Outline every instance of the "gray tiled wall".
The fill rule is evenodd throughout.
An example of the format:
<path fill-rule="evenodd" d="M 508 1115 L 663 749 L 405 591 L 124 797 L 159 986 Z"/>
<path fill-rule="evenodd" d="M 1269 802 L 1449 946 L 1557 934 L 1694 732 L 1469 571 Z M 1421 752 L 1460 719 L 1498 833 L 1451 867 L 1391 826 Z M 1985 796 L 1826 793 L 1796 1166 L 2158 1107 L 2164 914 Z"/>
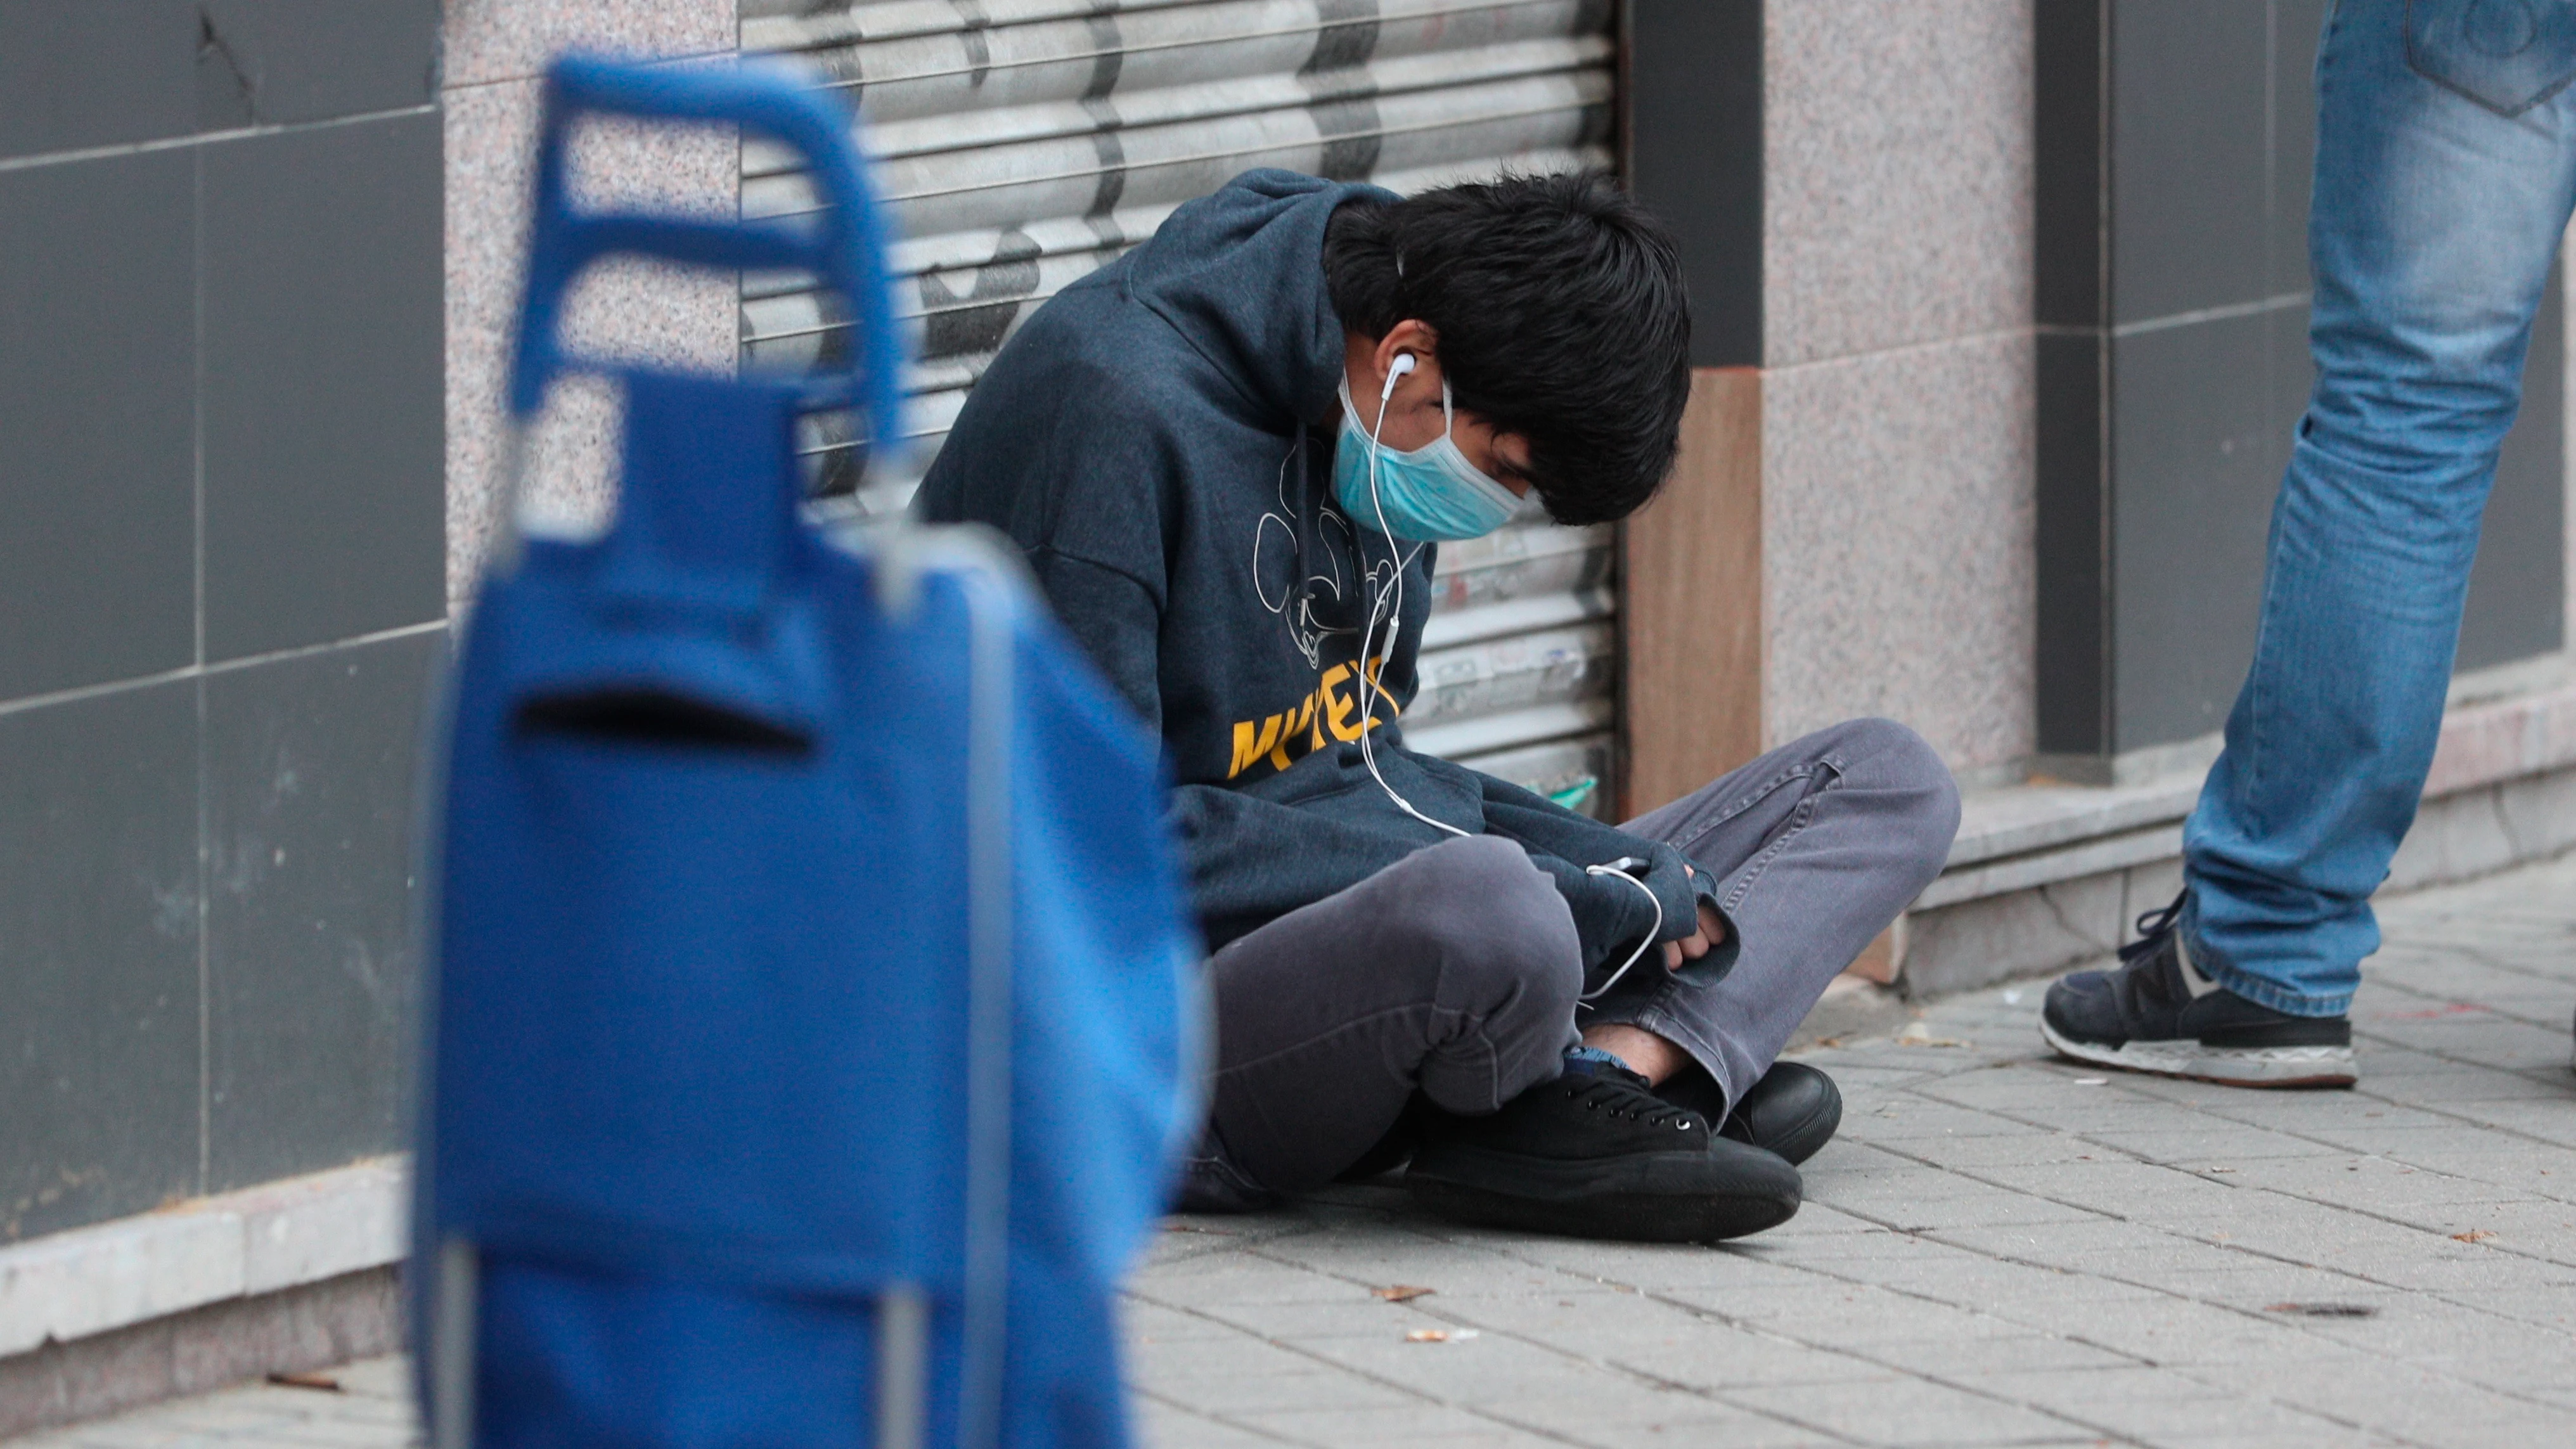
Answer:
<path fill-rule="evenodd" d="M 1628 29 L 1624 169 L 1633 188 L 1670 224 L 1681 243 L 1692 310 L 1692 364 L 1697 367 L 1758 366 L 1764 359 L 1763 157 L 1765 12 L 1762 0 L 1635 0 L 1623 14 Z"/>
<path fill-rule="evenodd" d="M 2525 374 L 2525 404 L 2502 450 L 2496 484 L 2490 495 L 2464 619 L 2457 667 L 2466 670 L 2527 658 L 2563 648 L 2567 616 L 2557 604 L 2564 594 L 2568 530 L 2565 479 L 2565 279 L 2562 266 L 2550 281 L 2536 322 Z"/>
<path fill-rule="evenodd" d="M 2111 576 L 2109 753 L 2185 740 L 2219 730 L 2250 660 L 2271 506 L 2307 392 L 2305 213 L 2314 106 L 2310 75 L 2324 0 L 2116 0 L 2111 7 L 2111 265 L 2107 317 Z"/>
<path fill-rule="evenodd" d="M 413 962 L 412 803 L 422 711 L 445 653 L 441 124 L 436 105 L 438 0 L 0 0 L 0 1172 L 0 1243 L 146 1209 L 179 1197 L 338 1164 L 400 1145 Z"/>
<path fill-rule="evenodd" d="M 2312 379 L 2307 349 L 2307 202 L 2314 143 L 2313 62 L 2328 0 L 2044 0 L 2033 12 L 2039 53 L 2036 295 L 2039 313 L 2039 748 L 2057 772 L 2219 730 L 2251 656 L 2270 510 Z M 2507 444 L 2472 591 L 2460 662 L 2466 669 L 2558 650 L 2562 628 L 2562 315 L 2555 283 L 2533 345 L 2524 417 Z"/>

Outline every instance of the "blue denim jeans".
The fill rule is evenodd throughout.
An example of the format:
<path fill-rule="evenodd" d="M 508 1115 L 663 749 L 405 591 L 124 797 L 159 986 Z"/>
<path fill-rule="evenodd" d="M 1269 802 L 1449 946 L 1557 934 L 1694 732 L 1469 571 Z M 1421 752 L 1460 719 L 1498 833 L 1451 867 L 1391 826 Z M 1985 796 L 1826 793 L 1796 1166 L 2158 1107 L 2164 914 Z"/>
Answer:
<path fill-rule="evenodd" d="M 2503 439 L 2517 414 L 2530 329 L 2576 193 L 2576 3 L 2554 0 L 2339 0 L 2329 14 L 2315 73 L 2320 118 L 2309 237 L 2314 284 L 2310 342 L 2318 374 L 2274 511 L 2254 664 L 2226 723 L 2224 748 L 2185 831 L 2189 902 L 2182 926 L 2195 960 L 2228 990 L 2280 1011 L 2317 1017 L 2344 1013 L 2379 934 L 2369 901 L 2413 819 L 2438 735 L 2480 523 Z"/>

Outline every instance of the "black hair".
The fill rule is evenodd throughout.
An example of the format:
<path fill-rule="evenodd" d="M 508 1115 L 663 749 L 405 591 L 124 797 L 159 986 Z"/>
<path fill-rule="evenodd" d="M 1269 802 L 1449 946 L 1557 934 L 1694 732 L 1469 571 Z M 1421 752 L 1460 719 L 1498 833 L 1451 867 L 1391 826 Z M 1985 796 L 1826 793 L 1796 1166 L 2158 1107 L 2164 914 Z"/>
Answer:
<path fill-rule="evenodd" d="M 1345 327 L 1375 339 L 1408 318 L 1428 324 L 1456 406 L 1526 440 L 1531 455 L 1527 475 L 1551 516 L 1564 523 L 1602 522 L 1626 516 L 1650 499 L 1672 466 L 1689 385 L 1689 317 L 1678 251 L 1669 233 L 1602 172 L 1504 178 L 1436 189 L 1389 203 L 1363 200 L 1342 205 L 1329 222 L 1322 258 L 1331 301 Z"/>

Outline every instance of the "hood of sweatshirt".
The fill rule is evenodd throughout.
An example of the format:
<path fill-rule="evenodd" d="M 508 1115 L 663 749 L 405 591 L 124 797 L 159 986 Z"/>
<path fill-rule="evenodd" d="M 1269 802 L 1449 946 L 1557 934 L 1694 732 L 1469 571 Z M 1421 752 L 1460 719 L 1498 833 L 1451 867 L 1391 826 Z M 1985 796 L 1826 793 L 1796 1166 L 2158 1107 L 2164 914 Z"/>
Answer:
<path fill-rule="evenodd" d="M 1331 305 L 1321 261 L 1326 226 L 1338 206 L 1359 198 L 1393 200 L 1393 194 L 1371 186 L 1336 184 L 1284 171 L 1255 171 L 1173 214 L 1148 244 L 1126 258 L 1123 281 L 1130 296 L 1163 319 L 1239 391 L 1252 418 L 1272 424 L 1302 425 L 1330 415 L 1344 371 L 1344 326 Z"/>

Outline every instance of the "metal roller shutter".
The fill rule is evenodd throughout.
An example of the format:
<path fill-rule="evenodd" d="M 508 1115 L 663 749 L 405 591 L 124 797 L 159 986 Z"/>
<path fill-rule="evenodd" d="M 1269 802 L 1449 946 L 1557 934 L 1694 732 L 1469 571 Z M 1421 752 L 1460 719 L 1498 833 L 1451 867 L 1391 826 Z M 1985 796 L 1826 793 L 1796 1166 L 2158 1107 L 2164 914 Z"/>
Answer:
<path fill-rule="evenodd" d="M 1610 165 L 1614 57 L 1611 0 L 877 0 L 873 3 L 742 0 L 743 49 L 793 54 L 856 99 L 901 240 L 894 248 L 903 301 L 922 329 L 910 424 L 926 464 L 983 368 L 1020 320 L 1057 291 L 1147 238 L 1174 208 L 1254 166 L 1276 166 L 1407 191 L 1514 170 L 1543 172 Z M 1615 760 L 1614 530 L 1558 528 L 1533 515 L 1489 538 L 1441 548 L 1419 697 L 1403 717 L 1408 743 L 1557 795 L 1580 809 L 1606 810 Z M 803 278 L 747 277 L 743 286 L 744 358 L 765 365 L 800 365 L 835 347 L 836 326 Z M 880 480 L 859 491 L 854 447 L 821 419 L 806 444 L 825 491 L 862 513 L 902 507 L 913 481 Z M 744 148 L 743 210 L 754 217 L 795 213 L 814 204 L 805 180 L 782 154 L 753 142 Z"/>

